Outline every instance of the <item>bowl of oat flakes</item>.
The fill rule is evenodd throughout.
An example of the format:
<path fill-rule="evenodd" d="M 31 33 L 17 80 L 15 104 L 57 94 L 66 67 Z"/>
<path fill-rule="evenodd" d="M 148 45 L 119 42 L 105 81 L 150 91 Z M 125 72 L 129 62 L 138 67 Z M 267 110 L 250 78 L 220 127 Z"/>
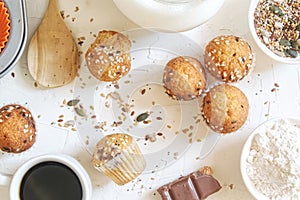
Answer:
<path fill-rule="evenodd" d="M 279 62 L 290 64 L 300 64 L 300 0 L 252 0 L 250 5 L 248 18 L 249 22 L 250 31 L 255 41 L 262 51 L 267 55 L 273 59 Z"/>

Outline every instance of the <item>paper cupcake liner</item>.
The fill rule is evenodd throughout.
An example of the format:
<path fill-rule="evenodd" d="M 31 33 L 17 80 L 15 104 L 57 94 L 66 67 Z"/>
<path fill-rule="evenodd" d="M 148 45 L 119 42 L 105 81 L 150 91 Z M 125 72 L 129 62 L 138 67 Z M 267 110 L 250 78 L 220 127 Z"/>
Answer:
<path fill-rule="evenodd" d="M 8 40 L 10 32 L 10 22 L 8 9 L 6 7 L 3 1 L 0 1 L 0 35 L 0 55 L 3 50 Z"/>
<path fill-rule="evenodd" d="M 137 143 L 133 140 L 131 136 L 124 134 L 112 134 L 105 137 L 98 142 L 96 151 L 94 153 L 94 160 L 93 158 L 94 167 L 112 179 L 115 183 L 119 185 L 123 185 L 131 181 L 143 172 L 146 166 L 146 163 Z"/>
<path fill-rule="evenodd" d="M 143 172 L 146 164 L 142 154 L 129 154 L 123 153 L 125 154 L 120 155 L 118 159 L 119 161 L 114 160 L 110 162 L 115 162 L 114 166 L 112 167 L 102 166 L 98 169 L 101 171 L 107 176 L 111 178 L 115 183 L 119 185 L 123 185 L 133 180 Z"/>

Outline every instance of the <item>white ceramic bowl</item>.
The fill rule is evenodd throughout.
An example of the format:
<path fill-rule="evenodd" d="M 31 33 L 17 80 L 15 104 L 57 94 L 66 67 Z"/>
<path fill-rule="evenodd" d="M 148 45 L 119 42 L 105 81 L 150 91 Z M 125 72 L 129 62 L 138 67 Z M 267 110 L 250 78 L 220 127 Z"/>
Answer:
<path fill-rule="evenodd" d="M 240 168 L 243 180 L 248 190 L 255 199 L 263 200 L 267 200 L 268 198 L 262 194 L 262 193 L 257 190 L 247 174 L 246 167 L 246 161 L 249 154 L 252 141 L 257 132 L 255 131 L 259 128 L 263 125 L 264 124 L 262 124 L 254 130 L 248 138 L 245 144 L 244 144 L 241 156 L 240 164 Z"/>
<path fill-rule="evenodd" d="M 256 32 L 254 25 L 254 15 L 255 9 L 257 5 L 260 0 L 252 0 L 250 6 L 248 16 L 249 26 L 251 34 L 259 47 L 266 55 L 275 60 L 282 63 L 293 64 L 300 64 L 300 56 L 297 57 L 299 58 L 292 58 L 282 57 L 278 55 L 273 52 L 261 41 Z"/>
<path fill-rule="evenodd" d="M 291 124 L 295 125 L 300 126 L 300 121 L 296 119 L 288 118 L 274 118 L 263 123 L 256 128 L 250 135 L 245 143 L 241 154 L 240 165 L 241 174 L 244 182 L 248 190 L 255 199 L 262 200 L 269 200 L 269 198 L 268 198 L 259 191 L 258 191 L 249 177 L 246 170 L 247 169 L 246 162 L 247 159 L 249 154 L 253 139 L 257 134 L 259 131 L 259 129 L 264 129 L 267 123 L 268 125 L 271 124 L 272 124 L 276 121 L 282 120 L 283 119 L 288 120 Z"/>

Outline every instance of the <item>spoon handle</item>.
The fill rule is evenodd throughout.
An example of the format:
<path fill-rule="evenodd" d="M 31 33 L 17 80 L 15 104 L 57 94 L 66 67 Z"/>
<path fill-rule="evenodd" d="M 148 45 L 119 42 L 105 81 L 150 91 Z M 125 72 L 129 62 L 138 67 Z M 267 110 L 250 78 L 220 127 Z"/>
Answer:
<path fill-rule="evenodd" d="M 48 6 L 48 10 L 54 10 L 58 11 L 58 4 L 57 0 L 49 0 Z"/>

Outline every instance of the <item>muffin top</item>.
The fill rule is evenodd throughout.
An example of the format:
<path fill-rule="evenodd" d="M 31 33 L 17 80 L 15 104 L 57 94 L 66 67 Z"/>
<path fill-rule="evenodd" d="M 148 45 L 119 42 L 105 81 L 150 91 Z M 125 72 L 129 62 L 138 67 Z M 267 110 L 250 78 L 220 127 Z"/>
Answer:
<path fill-rule="evenodd" d="M 15 104 L 10 104 L 12 105 L 7 105 L 1 108 L 0 109 L 0 149 L 7 152 L 19 153 L 28 149 L 34 144 L 36 135 L 36 131 L 35 122 L 30 111 L 22 106 Z"/>
<path fill-rule="evenodd" d="M 98 167 L 101 166 L 107 162 L 114 159 L 116 157 L 128 148 L 133 144 L 132 138 L 130 135 L 119 133 L 115 133 L 106 136 L 99 141 L 96 146 L 96 149 L 93 156 L 93 164 Z"/>
<path fill-rule="evenodd" d="M 239 89 L 237 87 L 226 84 L 221 84 L 223 85 L 218 85 L 212 88 L 206 95 L 203 100 L 202 110 L 202 114 L 208 126 L 214 131 L 225 134 L 226 133 L 230 133 L 238 130 L 246 122 L 248 115 L 249 105 L 248 100 L 245 94 Z"/>
<path fill-rule="evenodd" d="M 166 90 L 166 93 L 174 99 L 179 100 L 190 100 L 194 99 L 200 95 L 204 89 L 206 85 L 206 80 L 205 76 L 204 71 L 200 62 L 196 59 L 192 57 L 184 56 L 179 56 L 169 61 L 166 66 L 164 71 L 163 80 L 164 86 Z"/>
<path fill-rule="evenodd" d="M 129 39 L 124 35 L 120 33 L 113 31 L 104 31 L 99 32 L 97 37 L 85 54 L 86 63 L 90 71 L 94 77 L 102 81 L 112 82 L 118 80 L 129 72 L 131 66 L 131 62 L 130 53 L 131 43 Z"/>
<path fill-rule="evenodd" d="M 243 39 L 239 37 L 235 36 L 218 36 L 209 42 L 206 47 L 204 56 L 205 66 L 212 75 L 216 78 L 222 81 L 227 82 L 236 82 L 242 79 L 247 75 L 254 64 L 254 60 L 253 53 L 249 44 Z"/>

